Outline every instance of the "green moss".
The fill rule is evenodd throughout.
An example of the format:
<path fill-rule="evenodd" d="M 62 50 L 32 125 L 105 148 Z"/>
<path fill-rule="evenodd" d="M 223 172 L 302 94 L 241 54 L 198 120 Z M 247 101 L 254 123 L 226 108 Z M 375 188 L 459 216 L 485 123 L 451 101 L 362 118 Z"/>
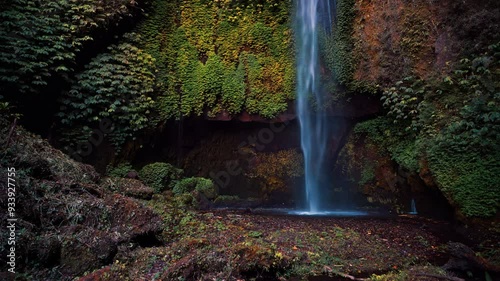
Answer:
<path fill-rule="evenodd" d="M 116 166 L 108 166 L 106 172 L 107 176 L 113 177 L 117 177 L 121 178 L 126 176 L 128 172 L 129 172 L 134 169 L 133 168 L 132 165 L 128 162 L 122 162 L 124 163 L 120 163 Z"/>
<path fill-rule="evenodd" d="M 204 178 L 198 177 L 187 178 L 183 179 L 176 183 L 173 189 L 173 193 L 177 195 L 188 193 L 195 190 L 203 194 L 209 199 L 214 199 L 217 194 L 215 187 L 212 180 Z"/>
<path fill-rule="evenodd" d="M 388 147 L 390 153 L 393 160 L 407 170 L 413 172 L 419 172 L 418 153 L 418 148 L 415 140 L 413 138 L 408 140 L 401 140 L 394 144 Z"/>
<path fill-rule="evenodd" d="M 374 166 L 370 163 L 365 163 L 362 167 L 361 175 L 359 180 L 358 183 L 361 186 L 371 182 L 375 179 L 375 173 Z"/>
<path fill-rule="evenodd" d="M 320 49 L 326 65 L 330 71 L 337 87 L 341 85 L 348 86 L 353 82 L 353 78 L 355 62 L 352 51 L 354 48 L 352 37 L 353 27 L 353 23 L 355 16 L 355 11 L 354 7 L 355 1 L 351 0 L 342 0 L 337 2 L 337 20 L 331 34 L 320 34 Z"/>
<path fill-rule="evenodd" d="M 198 179 L 194 177 L 190 177 L 192 178 L 187 178 L 183 179 L 176 183 L 172 191 L 174 192 L 172 193 L 179 195 L 184 193 L 188 193 L 194 190 L 198 182 Z"/>
<path fill-rule="evenodd" d="M 500 44 L 494 44 L 489 47 L 487 52 L 474 57 L 461 59 L 459 66 L 449 75 L 437 80 L 405 79 L 384 92 L 383 99 L 389 115 L 360 123 L 354 129 L 355 135 L 368 137 L 366 144 L 373 143 L 392 158 L 400 166 L 411 172 L 418 173 L 420 160 L 424 159 L 428 160 L 430 170 L 438 187 L 459 212 L 468 217 L 491 217 L 497 215 L 500 205 L 498 194 L 500 190 L 499 140 L 500 134 L 500 101 L 499 56 Z"/>
<path fill-rule="evenodd" d="M 291 33 L 287 21 L 291 3 L 264 3 L 221 1 L 215 2 L 199 0 L 188 0 L 174 5 L 158 1 L 153 2 L 154 13 L 139 26 L 138 32 L 153 36 L 144 47 L 162 64 L 158 66 L 159 88 L 161 92 L 158 101 L 160 112 L 165 118 L 206 114 L 213 116 L 222 112 L 237 114 L 244 110 L 270 118 L 275 116 L 287 108 L 287 100 L 294 99 L 294 92 L 293 88 L 295 76 L 293 68 L 294 59 L 291 44 Z M 166 22 L 161 22 L 156 12 L 166 17 Z M 180 14 L 174 13 L 180 6 Z"/>
<path fill-rule="evenodd" d="M 429 165 L 442 191 L 457 204 L 461 212 L 468 217 L 487 217 L 495 215 L 500 207 L 500 200 L 498 196 L 500 189 L 500 165 L 498 161 L 500 154 L 497 152 L 487 156 L 478 154 L 473 152 L 469 153 L 451 153 L 442 147 L 434 147 L 430 150 L 429 157 Z"/>
<path fill-rule="evenodd" d="M 199 178 L 198 183 L 195 188 L 195 190 L 203 194 L 204 195 L 209 199 L 214 199 L 217 195 L 217 191 L 215 186 L 211 179 Z"/>
<path fill-rule="evenodd" d="M 180 178 L 183 172 L 181 169 L 176 168 L 172 165 L 167 163 L 157 162 L 144 166 L 139 172 L 139 176 L 142 181 L 147 185 L 153 188 L 157 192 L 161 192 L 166 189 L 172 189 L 175 185 L 176 181 Z"/>
<path fill-rule="evenodd" d="M 407 170 L 413 172 L 419 172 L 419 165 L 418 161 L 419 157 L 418 153 L 419 149 L 417 145 L 417 140 L 402 129 L 400 124 L 396 124 L 388 117 L 380 117 L 375 119 L 370 120 L 357 124 L 354 129 L 354 133 L 357 135 L 364 135 L 370 140 L 365 143 L 373 143 L 381 148 L 382 153 L 385 153 L 391 156 L 391 159 Z M 366 173 L 370 174 L 368 167 Z"/>

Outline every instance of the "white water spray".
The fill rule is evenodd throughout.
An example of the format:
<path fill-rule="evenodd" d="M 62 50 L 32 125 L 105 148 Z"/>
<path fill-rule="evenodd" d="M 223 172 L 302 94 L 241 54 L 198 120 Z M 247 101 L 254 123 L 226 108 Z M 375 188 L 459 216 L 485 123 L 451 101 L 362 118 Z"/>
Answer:
<path fill-rule="evenodd" d="M 298 51 L 297 64 L 297 108 L 301 131 L 301 147 L 304 155 L 305 171 L 305 212 L 319 213 L 325 210 L 321 189 L 327 185 L 325 166 L 325 161 L 327 149 L 328 131 L 326 116 L 321 110 L 316 110 L 312 105 L 313 101 L 317 107 L 324 105 L 324 96 L 319 85 L 320 77 L 318 34 L 321 28 L 330 30 L 332 17 L 329 10 L 330 4 L 328 0 L 297 0 L 296 13 L 296 39 Z M 327 26 L 322 26 L 321 22 L 327 22 Z M 326 18 L 326 20 L 322 20 L 321 14 Z"/>

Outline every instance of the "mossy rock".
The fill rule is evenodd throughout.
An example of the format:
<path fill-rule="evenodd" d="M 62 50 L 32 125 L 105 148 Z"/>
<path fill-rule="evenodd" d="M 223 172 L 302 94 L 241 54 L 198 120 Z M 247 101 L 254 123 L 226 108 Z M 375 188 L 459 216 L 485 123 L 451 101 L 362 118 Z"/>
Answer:
<path fill-rule="evenodd" d="M 157 192 L 161 192 L 167 189 L 172 189 L 174 186 L 176 181 L 182 176 L 183 170 L 175 167 L 170 164 L 161 162 L 157 162 L 144 166 L 139 172 L 139 176 L 142 181 L 147 185 L 151 187 Z"/>
<path fill-rule="evenodd" d="M 198 207 L 196 198 L 190 193 L 188 192 L 184 193 L 178 194 L 172 199 L 174 199 L 174 203 L 176 206 L 190 209 L 192 208 L 196 209 Z"/>
<path fill-rule="evenodd" d="M 173 189 L 173 194 L 178 195 L 190 192 L 195 190 L 203 194 L 206 198 L 211 200 L 216 198 L 217 194 L 214 183 L 213 184 L 212 180 L 200 177 L 192 177 L 183 179 L 176 184 Z"/>
<path fill-rule="evenodd" d="M 117 177 L 121 178 L 126 177 L 129 172 L 132 171 L 133 171 L 133 169 L 132 165 L 128 162 L 122 162 L 124 163 L 119 163 L 119 164 L 113 167 L 111 165 L 106 168 L 106 172 L 107 176 L 113 177 Z"/>

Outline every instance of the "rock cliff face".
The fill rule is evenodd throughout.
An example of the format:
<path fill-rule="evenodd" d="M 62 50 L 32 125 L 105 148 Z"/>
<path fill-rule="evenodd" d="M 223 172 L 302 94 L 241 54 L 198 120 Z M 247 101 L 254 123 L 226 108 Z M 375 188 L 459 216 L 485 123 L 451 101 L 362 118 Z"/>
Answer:
<path fill-rule="evenodd" d="M 299 174 L 285 180 L 286 173 L 274 178 L 254 172 L 277 159 L 288 164 L 300 149 L 294 101 L 294 60 L 292 22 L 292 1 L 219 1 L 185 0 L 155 1 L 118 1 L 123 7 L 108 15 L 105 11 L 114 10 L 114 5 L 88 10 L 88 23 L 77 17 L 49 17 L 44 25 L 63 26 L 71 23 L 77 31 L 41 29 L 39 33 L 16 37 L 12 47 L 26 39 L 29 45 L 54 32 L 59 41 L 67 31 L 74 44 L 67 47 L 68 60 L 54 62 L 34 72 L 21 73 L 21 81 L 34 81 L 33 90 L 52 107 L 48 111 L 24 115 L 23 123 L 31 128 L 52 126 L 52 140 L 60 147 L 84 145 L 103 119 L 109 118 L 115 129 L 91 149 L 92 153 L 81 158 L 103 172 L 109 163 L 130 162 L 139 166 L 152 161 L 165 161 L 180 164 L 189 174 L 203 176 L 227 170 L 226 165 L 233 161 L 246 163 L 228 193 L 249 196 L 267 196 L 284 185 L 294 186 L 301 181 Z M 374 200 L 395 202 L 401 210 L 408 200 L 394 181 L 418 190 L 428 187 L 445 197 L 461 216 L 496 215 L 498 201 L 494 196 L 499 178 L 494 176 L 481 185 L 483 175 L 497 175 L 495 139 L 498 134 L 498 51 L 500 10 L 498 1 L 368 0 L 337 0 L 332 34 L 320 34 L 321 77 L 329 103 L 325 106 L 334 130 L 330 142 L 331 169 L 343 183 L 362 181 L 360 185 L 349 184 L 349 190 L 361 191 Z M 45 15 L 44 6 L 28 8 L 16 1 L 6 7 L 3 17 L 33 13 L 34 18 Z M 8 79 L 6 102 L 29 100 L 13 77 Z M 388 191 L 383 199 L 377 200 L 379 189 L 368 187 L 372 173 L 382 180 L 382 174 L 399 175 L 394 179 L 379 182 L 376 186 Z M 275 135 L 274 143 L 265 138 L 271 129 L 283 124 L 292 124 Z M 4 25 L 12 29 L 11 35 L 24 31 L 21 22 L 5 21 Z M 92 48 L 91 39 L 98 40 L 112 33 L 120 34 L 114 40 L 103 40 L 99 48 Z M 380 126 L 370 131 L 366 122 L 376 116 L 381 116 Z M 18 62 L 13 61 L 1 69 L 2 73 L 14 73 Z M 266 143 L 265 150 L 247 138 L 258 138 L 260 133 Z M 361 159 L 364 152 L 370 155 L 367 165 L 354 165 L 355 159 Z M 369 167 L 378 167 L 377 162 L 387 163 L 383 171 L 371 171 Z M 340 176 L 347 167 L 355 167 L 350 176 Z M 60 78 L 66 81 L 61 87 L 51 87 Z M 31 78 L 47 75 L 50 80 L 38 81 Z M 78 7 L 83 4 L 77 1 L 66 5 Z M 116 30 L 107 26 L 122 22 Z M 351 129 L 364 126 L 354 135 Z M 136 2 L 148 13 L 143 15 Z M 94 77 L 108 77 L 104 82 Z M 371 131 L 371 141 L 364 140 Z M 46 61 L 44 54 L 37 61 Z M 75 14 L 80 8 L 70 8 Z M 123 100 L 115 99 L 118 92 Z M 57 9 L 68 10 L 58 4 Z M 352 154 L 346 152 L 353 145 Z"/>
<path fill-rule="evenodd" d="M 333 83 L 328 89 L 333 101 L 327 108 L 335 132 L 330 141 L 330 165 L 336 179 L 332 184 L 333 193 L 342 190 L 365 196 L 372 202 L 385 203 L 400 212 L 407 212 L 412 198 L 416 200 L 420 213 L 450 217 L 453 209 L 462 219 L 484 213 L 492 214 L 496 211 L 494 194 L 487 191 L 495 186 L 497 178 L 476 187 L 463 171 L 471 170 L 481 179 L 481 173 L 495 173 L 495 167 L 483 169 L 493 148 L 488 143 L 483 150 L 467 149 L 470 158 L 479 160 L 471 164 L 451 165 L 464 157 L 459 151 L 446 152 L 455 135 L 463 139 L 462 144 L 474 142 L 467 136 L 486 127 L 493 139 L 497 133 L 495 106 L 498 102 L 494 97 L 497 62 L 493 51 L 486 52 L 498 39 L 500 7 L 496 1 L 413 1 L 392 0 L 350 1 L 337 1 L 336 25 L 330 38 L 320 38 L 322 57 L 322 78 Z M 261 159 L 260 154 L 275 155 L 281 151 L 293 149 L 300 151 L 299 135 L 294 102 L 289 99 L 285 111 L 271 118 L 243 110 L 239 112 L 205 112 L 198 118 L 186 117 L 180 131 L 175 128 L 169 136 L 145 144 L 138 152 L 137 163 L 147 162 L 148 155 L 161 155 L 179 163 L 190 174 L 214 178 L 224 182 L 228 163 L 242 167 L 241 171 L 229 177 L 231 182 L 222 193 L 247 197 L 288 198 L 282 201 L 293 205 L 292 191 L 298 188 L 301 178 L 288 179 L 284 197 L 273 188 L 282 184 L 283 177 L 274 184 L 252 173 Z M 258 138 L 259 134 L 282 124 L 290 124 L 280 133 L 273 134 L 274 140 L 261 147 Z M 487 114 L 488 121 L 468 121 L 475 128 L 452 129 L 469 116 Z M 482 62 L 493 75 L 483 75 L 478 72 Z M 472 190 L 480 190 L 476 199 L 466 195 Z M 374 123 L 368 120 L 376 116 L 381 116 Z M 471 108 L 477 110 L 471 115 L 466 112 Z M 447 173 L 458 176 L 447 179 Z M 452 156 L 441 158 L 440 153 Z M 489 86 L 480 81 L 491 81 Z M 435 209 L 436 204 L 444 209 Z M 481 90 L 471 92 L 474 87 Z M 478 137 L 487 140 L 491 137 Z"/>
<path fill-rule="evenodd" d="M 409 212 L 411 198 L 415 199 L 420 213 L 454 215 L 466 221 L 474 217 L 494 217 L 497 213 L 498 197 L 486 190 L 498 191 L 499 176 L 489 177 L 499 170 L 498 165 L 484 164 L 494 160 L 498 146 L 486 144 L 498 137 L 499 126 L 475 122 L 469 123 L 471 127 L 458 130 L 456 124 L 468 118 L 466 112 L 472 108 L 476 117 L 485 114 L 498 115 L 498 99 L 493 96 L 498 86 L 498 56 L 494 50 L 499 39 L 497 30 L 500 26 L 500 4 L 496 1 L 402 1 L 398 0 L 380 1 L 375 0 L 365 1 L 354 1 L 355 13 L 352 30 L 354 67 L 353 80 L 377 85 L 384 103 L 384 110 L 379 118 L 356 124 L 340 154 L 334 173 L 340 177 L 349 177 L 351 187 L 368 196 L 369 200 L 386 204 L 401 212 Z M 487 128 L 489 133 L 475 138 L 474 131 Z M 481 99 L 492 107 L 476 107 Z M 488 68 L 487 75 L 478 70 L 478 65 Z M 484 82 L 469 83 L 475 77 Z M 481 64 L 482 59 L 487 61 L 486 65 Z M 460 160 L 468 157 L 467 163 Z M 484 145 L 484 149 L 477 148 Z"/>
<path fill-rule="evenodd" d="M 397 81 L 409 75 L 416 75 L 423 78 L 444 75 L 454 68 L 461 56 L 483 51 L 485 47 L 499 39 L 496 31 L 500 27 L 498 2 L 489 0 L 473 1 L 443 1 L 421 0 L 413 1 L 395 0 L 383 1 L 373 0 L 363 1 L 359 0 L 354 3 L 356 14 L 353 24 L 353 34 L 356 64 L 354 78 L 358 80 L 367 81 L 385 86 L 391 86 Z"/>

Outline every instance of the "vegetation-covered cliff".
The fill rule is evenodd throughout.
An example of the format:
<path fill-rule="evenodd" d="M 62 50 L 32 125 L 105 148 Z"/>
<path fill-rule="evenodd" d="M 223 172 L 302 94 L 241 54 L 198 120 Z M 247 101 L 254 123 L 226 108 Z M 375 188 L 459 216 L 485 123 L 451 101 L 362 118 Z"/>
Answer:
<path fill-rule="evenodd" d="M 411 193 L 423 207 L 427 199 L 422 195 L 426 190 L 439 189 L 462 217 L 494 217 L 498 214 L 500 177 L 498 148 L 499 126 L 499 47 L 498 43 L 499 7 L 495 1 L 470 2 L 392 1 L 381 3 L 374 1 L 358 1 L 353 8 L 357 11 L 353 19 L 353 53 L 354 63 L 353 80 L 375 84 L 379 87 L 386 115 L 357 124 L 342 154 L 338 169 L 342 169 L 363 187 L 365 192 L 381 201 L 394 199 L 394 193 L 406 193 L 405 199 L 396 203 L 402 209 L 408 209 Z M 398 174 L 406 179 L 397 182 Z M 393 194 L 387 197 L 383 190 Z"/>
<path fill-rule="evenodd" d="M 0 2 L 0 122 L 2 126 L 0 168 L 16 167 L 19 184 L 18 201 L 20 268 L 28 270 L 20 279 L 68 280 L 85 275 L 82 280 L 138 278 L 191 280 L 206 278 L 289 278 L 337 272 L 334 264 L 351 273 L 361 272 L 374 280 L 419 280 L 411 271 L 448 276 L 441 270 L 419 266 L 435 257 L 441 258 L 443 248 L 442 226 L 426 219 L 422 221 L 400 218 L 395 224 L 406 238 L 385 231 L 390 225 L 378 220 L 366 229 L 350 221 L 320 220 L 313 226 L 300 220 L 295 224 L 279 219 L 265 219 L 272 227 L 253 222 L 250 207 L 293 207 L 303 180 L 303 161 L 295 109 L 296 57 L 292 0 L 63 0 L 53 1 L 13 0 Z M 328 166 L 335 179 L 327 195 L 341 201 L 348 197 L 368 208 L 382 204 L 399 214 L 408 212 L 413 198 L 420 214 L 480 227 L 470 238 L 482 256 L 468 255 L 472 269 L 457 269 L 490 278 L 487 272 L 500 271 L 482 257 L 498 263 L 498 238 L 500 192 L 500 4 L 496 0 L 465 1 L 404 0 L 332 0 L 332 28 L 318 33 L 320 69 L 319 82 L 325 87 L 325 103 L 313 104 L 314 110 L 325 112 L 333 134 L 328 140 Z M 194 211 L 228 206 L 248 209 L 245 214 Z M 0 194 L 0 206 L 6 207 L 7 193 Z M 415 239 L 409 239 L 417 224 L 421 226 Z M 4 175 L 0 176 L 2 189 L 7 181 Z M 388 255 L 370 259 L 383 251 Z M 40 134 L 46 141 L 28 131 Z"/>

